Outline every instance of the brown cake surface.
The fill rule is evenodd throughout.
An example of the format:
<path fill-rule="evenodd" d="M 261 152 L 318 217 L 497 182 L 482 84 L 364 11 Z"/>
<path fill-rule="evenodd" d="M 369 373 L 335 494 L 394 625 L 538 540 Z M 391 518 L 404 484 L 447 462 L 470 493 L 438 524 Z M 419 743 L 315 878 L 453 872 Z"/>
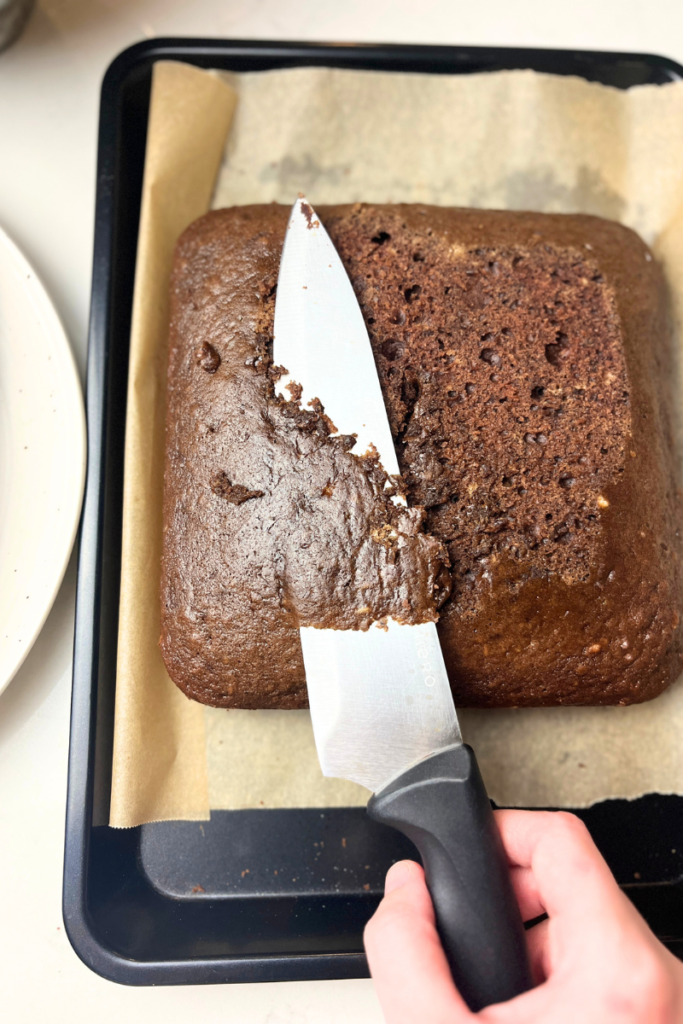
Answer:
<path fill-rule="evenodd" d="M 672 358 L 664 281 L 646 246 L 627 228 L 593 217 L 359 204 L 317 210 L 340 253 L 368 325 L 409 505 L 401 510 L 388 499 L 382 467 L 354 455 L 348 439 L 331 436 L 324 412 L 276 399 L 271 351 L 277 277 L 288 209 L 274 204 L 214 211 L 190 226 L 178 243 L 172 280 L 162 574 L 162 651 L 170 676 L 190 697 L 222 707 L 306 707 L 305 681 L 298 635 L 299 625 L 365 629 L 389 614 L 405 622 L 436 620 L 457 705 L 486 706 L 636 703 L 658 695 L 680 672 L 680 505 L 672 415 Z"/>

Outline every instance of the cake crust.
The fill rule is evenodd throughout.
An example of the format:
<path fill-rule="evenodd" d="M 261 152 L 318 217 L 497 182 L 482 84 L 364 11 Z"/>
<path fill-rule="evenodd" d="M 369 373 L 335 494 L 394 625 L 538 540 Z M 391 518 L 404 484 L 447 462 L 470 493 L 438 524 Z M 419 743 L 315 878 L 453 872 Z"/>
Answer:
<path fill-rule="evenodd" d="M 274 395 L 271 350 L 277 275 L 288 210 L 275 204 L 216 211 L 195 222 L 178 241 L 172 278 L 161 597 L 161 650 L 170 675 L 190 697 L 219 707 L 306 707 L 305 681 L 298 635 L 299 625 L 364 629 L 388 614 L 407 621 L 436 621 L 457 705 L 482 707 L 633 703 L 656 697 L 681 671 L 680 495 L 674 439 L 671 342 L 664 280 L 648 249 L 632 231 L 599 218 L 410 206 L 348 206 L 317 209 L 349 273 L 369 330 L 410 509 L 400 511 L 387 499 L 381 466 L 354 456 L 347 439 L 331 438 L 323 409 L 282 403 Z"/>

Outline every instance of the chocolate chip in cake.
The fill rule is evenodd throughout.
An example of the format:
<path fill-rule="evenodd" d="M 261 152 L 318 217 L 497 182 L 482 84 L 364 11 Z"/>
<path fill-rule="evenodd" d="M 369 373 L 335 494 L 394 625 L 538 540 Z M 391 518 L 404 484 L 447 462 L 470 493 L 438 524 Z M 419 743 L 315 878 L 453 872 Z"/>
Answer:
<path fill-rule="evenodd" d="M 501 358 L 495 350 L 485 346 L 480 353 L 480 358 L 486 362 L 493 366 L 501 366 Z"/>
<path fill-rule="evenodd" d="M 215 373 L 220 365 L 221 361 L 220 356 L 214 347 L 206 341 L 195 350 L 195 357 L 197 364 L 207 372 L 211 374 Z"/>
<path fill-rule="evenodd" d="M 227 475 L 224 471 L 219 471 L 212 476 L 210 482 L 210 487 L 213 493 L 233 504 L 239 505 L 251 499 L 263 496 L 264 492 L 260 490 L 251 490 L 241 485 L 231 483 Z"/>

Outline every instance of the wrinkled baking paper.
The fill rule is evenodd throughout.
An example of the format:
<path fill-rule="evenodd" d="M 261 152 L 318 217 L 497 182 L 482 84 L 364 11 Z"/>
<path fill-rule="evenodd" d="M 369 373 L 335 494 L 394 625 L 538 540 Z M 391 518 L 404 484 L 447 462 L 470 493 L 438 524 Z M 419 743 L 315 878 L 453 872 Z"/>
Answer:
<path fill-rule="evenodd" d="M 591 213 L 617 220 L 636 229 L 653 247 L 671 285 L 677 326 L 683 324 L 683 83 L 638 87 L 625 92 L 576 79 L 518 71 L 466 76 L 414 75 L 321 69 L 292 69 L 223 77 L 239 98 L 211 206 L 278 201 L 289 204 L 301 190 L 315 203 L 418 201 L 444 205 Z M 201 815 L 205 758 L 198 719 L 204 716 L 210 804 L 213 809 L 363 804 L 368 795 L 363 789 L 320 777 L 307 712 L 203 711 L 177 695 L 164 677 L 164 686 L 134 707 L 120 697 L 117 707 L 118 760 L 114 763 L 115 824 Z M 491 798 L 506 806 L 584 806 L 609 797 L 633 798 L 648 792 L 683 793 L 683 680 L 653 702 L 626 708 L 576 708 L 464 710 L 460 713 L 465 739 L 474 746 Z M 138 485 L 138 527 L 148 554 L 143 566 L 130 566 L 130 542 L 124 548 L 123 581 L 136 604 L 121 621 L 120 653 L 130 648 L 127 665 L 161 664 L 157 653 L 158 619 L 146 604 L 156 602 L 160 532 L 160 473 L 144 493 L 144 474 L 130 461 L 138 451 L 126 446 L 126 497 L 131 477 Z M 169 748 L 143 744 L 148 716 L 163 714 L 174 721 L 176 741 L 189 767 L 166 769 Z M 173 90 L 182 104 L 185 70 L 168 65 L 163 80 L 168 108 Z M 164 396 L 160 379 L 139 417 L 162 417 L 150 407 Z M 164 339 L 159 325 L 152 347 L 160 342 L 156 372 L 163 373 Z M 130 585 L 143 570 L 150 577 L 143 594 Z M 157 466 L 163 459 L 162 435 L 154 432 Z M 118 687 L 130 691 L 120 654 Z M 136 288 L 136 309 L 145 305 Z"/>

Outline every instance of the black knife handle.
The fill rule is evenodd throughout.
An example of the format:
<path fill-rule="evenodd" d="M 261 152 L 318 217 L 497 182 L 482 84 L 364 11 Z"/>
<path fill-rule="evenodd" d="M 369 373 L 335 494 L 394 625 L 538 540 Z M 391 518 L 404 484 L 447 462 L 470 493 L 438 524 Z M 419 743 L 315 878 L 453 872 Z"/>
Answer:
<path fill-rule="evenodd" d="M 367 810 L 372 819 L 400 830 L 416 845 L 423 862 L 427 883 L 433 902 L 439 934 L 458 990 L 473 1012 L 493 1003 L 506 1001 L 532 987 L 524 928 L 512 886 L 502 843 L 474 753 L 468 745 L 455 745 L 434 754 L 412 766 L 371 798 Z"/>

